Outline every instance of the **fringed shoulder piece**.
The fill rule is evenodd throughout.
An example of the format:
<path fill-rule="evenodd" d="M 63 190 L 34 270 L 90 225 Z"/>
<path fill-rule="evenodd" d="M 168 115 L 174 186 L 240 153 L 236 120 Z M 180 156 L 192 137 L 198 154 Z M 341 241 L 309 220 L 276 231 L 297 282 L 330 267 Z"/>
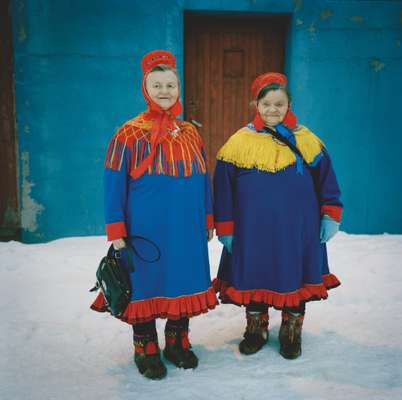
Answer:
<path fill-rule="evenodd" d="M 293 152 L 288 146 L 281 143 L 268 134 L 256 132 L 245 126 L 229 138 L 229 139 L 218 152 L 217 159 L 231 163 L 241 168 L 246 168 L 250 169 L 255 168 L 259 170 L 273 173 L 282 170 L 291 165 L 296 163 L 296 158 Z M 306 128 L 300 125 L 295 131 L 296 144 L 305 159 L 308 163 L 312 163 L 322 151 L 323 145 L 319 138 Z"/>
<path fill-rule="evenodd" d="M 177 126 L 177 132 L 167 135 L 164 141 L 159 144 L 152 164 L 148 169 L 148 175 L 152 173 L 180 177 L 188 177 L 194 174 L 205 174 L 207 170 L 203 140 L 193 125 L 184 121 L 176 120 Z M 132 176 L 142 159 L 148 155 L 150 150 L 149 144 L 141 140 L 137 140 L 133 155 L 133 160 L 131 172 Z"/>
<path fill-rule="evenodd" d="M 176 120 L 177 127 L 176 132 L 166 135 L 165 139 L 157 145 L 155 156 L 152 163 L 147 169 L 148 175 L 152 173 L 175 176 L 191 176 L 193 173 L 206 174 L 206 164 L 203 140 L 195 128 L 191 123 L 179 120 Z M 136 117 L 126 122 L 115 134 L 112 138 L 108 148 L 105 163 L 105 168 L 110 168 L 116 170 L 121 170 L 122 161 L 127 149 L 130 151 L 130 158 L 129 162 L 130 174 L 134 179 L 135 171 L 141 163 L 151 152 L 151 147 L 150 138 L 153 121 L 148 119 L 146 113 L 142 113 Z"/>
<path fill-rule="evenodd" d="M 309 164 L 313 163 L 317 157 L 322 151 L 325 146 L 321 139 L 317 136 L 310 130 L 306 127 L 302 125 L 298 125 L 293 131 L 296 139 L 296 143 L 304 158 Z"/>
<path fill-rule="evenodd" d="M 186 138 L 190 139 L 196 143 L 203 149 L 204 149 L 204 142 L 202 138 L 198 132 L 195 126 L 189 122 L 181 120 L 177 120 L 179 128 L 183 135 L 182 137 L 188 136 Z"/>
<path fill-rule="evenodd" d="M 128 121 L 127 121 L 125 125 L 134 127 L 149 131 L 151 130 L 153 124 L 153 120 L 149 118 L 149 113 L 143 112 L 134 118 Z"/>
<path fill-rule="evenodd" d="M 139 116 L 128 121 L 119 128 L 112 138 L 108 146 L 105 160 L 104 167 L 119 171 L 121 168 L 122 162 L 125 155 L 125 151 L 127 147 L 131 148 L 133 142 L 139 139 L 146 139 L 149 135 L 149 131 L 145 128 L 152 127 L 152 122 L 143 120 L 141 113 Z"/>

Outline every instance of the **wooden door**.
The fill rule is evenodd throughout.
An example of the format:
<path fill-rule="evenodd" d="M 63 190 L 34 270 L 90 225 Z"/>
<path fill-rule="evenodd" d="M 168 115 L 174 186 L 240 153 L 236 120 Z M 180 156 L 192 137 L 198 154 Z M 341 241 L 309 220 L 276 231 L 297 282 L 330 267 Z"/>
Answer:
<path fill-rule="evenodd" d="M 20 216 L 18 203 L 16 149 L 14 105 L 13 64 L 12 59 L 12 35 L 10 11 L 10 0 L 0 2 L 0 112 L 0 220 L 0 240 L 18 239 L 20 235 Z"/>
<path fill-rule="evenodd" d="M 210 173 L 214 169 L 216 153 L 230 135 L 253 119 L 255 112 L 251 104 L 251 83 L 259 74 L 269 71 L 283 72 L 286 35 L 290 20 L 288 15 L 258 17 L 203 15 L 189 13 L 185 15 L 185 88 L 184 93 L 185 119 L 194 123 L 205 140 Z"/>

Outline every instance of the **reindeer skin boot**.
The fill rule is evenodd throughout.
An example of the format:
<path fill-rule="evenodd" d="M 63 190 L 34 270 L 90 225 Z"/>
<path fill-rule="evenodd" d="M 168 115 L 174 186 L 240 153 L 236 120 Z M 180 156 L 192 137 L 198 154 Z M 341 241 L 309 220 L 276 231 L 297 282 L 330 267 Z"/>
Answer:
<path fill-rule="evenodd" d="M 304 316 L 303 314 L 298 314 L 296 315 L 289 312 L 282 311 L 282 321 L 279 333 L 280 353 L 284 358 L 289 359 L 294 359 L 298 358 L 301 354 L 301 335 Z"/>
<path fill-rule="evenodd" d="M 249 355 L 253 354 L 259 351 L 268 341 L 269 332 L 268 331 L 268 327 L 269 321 L 268 312 L 246 311 L 247 326 L 244 335 L 244 339 L 240 342 L 239 346 L 239 350 L 242 354 Z"/>
<path fill-rule="evenodd" d="M 166 344 L 165 348 L 163 352 L 165 358 L 171 362 L 179 368 L 188 369 L 195 369 L 198 365 L 198 358 L 191 349 L 191 345 L 189 341 L 188 334 L 188 328 L 176 326 L 170 326 L 167 324 L 165 331 L 165 338 Z"/>
<path fill-rule="evenodd" d="M 151 335 L 134 335 L 134 341 L 135 351 L 134 360 L 137 367 L 140 373 L 148 379 L 157 380 L 161 379 L 165 377 L 167 373 L 166 367 L 161 360 L 160 356 L 160 352 L 157 339 L 157 336 Z"/>

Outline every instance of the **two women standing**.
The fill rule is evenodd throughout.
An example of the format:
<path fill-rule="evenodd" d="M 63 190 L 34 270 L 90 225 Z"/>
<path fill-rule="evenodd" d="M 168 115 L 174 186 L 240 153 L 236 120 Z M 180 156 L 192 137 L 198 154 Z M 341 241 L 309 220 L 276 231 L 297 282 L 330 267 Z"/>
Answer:
<path fill-rule="evenodd" d="M 268 306 L 283 310 L 283 319 L 280 331 L 281 353 L 285 358 L 295 358 L 301 354 L 301 328 L 307 301 L 326 298 L 328 289 L 339 285 L 339 280 L 328 271 L 325 243 L 338 230 L 341 208 L 338 187 L 328 154 L 319 139 L 306 128 L 296 124 L 296 119 L 290 110 L 290 97 L 286 89 L 286 77 L 274 72 L 257 77 L 252 89 L 257 111 L 253 123 L 235 133 L 220 150 L 214 179 L 215 225 L 219 239 L 224 245 L 218 276 L 214 283 L 222 301 L 246 306 L 247 328 L 239 348 L 243 354 L 253 354 L 268 341 Z M 107 235 L 116 249 L 123 248 L 132 235 L 141 235 L 159 244 L 161 259 L 150 267 L 136 259 L 136 270 L 132 275 L 132 299 L 121 319 L 133 326 L 136 364 L 141 374 L 152 379 L 160 379 L 167 374 L 160 355 L 154 318 L 166 318 L 164 356 L 178 367 L 195 368 L 199 362 L 188 341 L 189 318 L 214 308 L 218 302 L 211 286 L 206 239 L 212 238 L 213 219 L 211 193 L 202 141 L 194 126 L 176 118 L 180 112 L 179 87 L 174 56 L 167 51 L 154 51 L 143 57 L 143 94 L 148 105 L 148 110 L 127 122 L 118 130 L 110 142 L 105 163 L 105 211 Z M 104 299 L 101 293 L 91 307 L 96 310 L 105 311 Z"/>

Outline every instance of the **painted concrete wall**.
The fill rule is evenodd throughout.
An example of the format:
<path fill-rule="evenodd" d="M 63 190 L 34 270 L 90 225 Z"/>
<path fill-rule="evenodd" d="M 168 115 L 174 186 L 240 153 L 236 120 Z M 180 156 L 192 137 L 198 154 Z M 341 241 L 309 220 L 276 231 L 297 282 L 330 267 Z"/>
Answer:
<path fill-rule="evenodd" d="M 123 0 L 114 2 L 103 0 L 65 1 L 13 0 L 17 124 L 19 145 L 23 240 L 27 242 L 45 241 L 64 236 L 103 234 L 102 174 L 103 160 L 108 140 L 118 126 L 145 108 L 140 89 L 140 60 L 143 54 L 155 48 L 168 49 L 178 56 L 180 72 L 183 64 L 183 11 L 291 13 L 292 19 L 286 55 L 286 69 L 290 79 L 295 109 L 300 121 L 321 136 L 331 153 L 343 192 L 345 207 L 343 230 L 355 233 L 402 233 L 402 160 L 401 156 L 402 132 L 402 1 L 398 1 L 238 0 L 154 0 L 150 8 L 146 2 Z"/>

